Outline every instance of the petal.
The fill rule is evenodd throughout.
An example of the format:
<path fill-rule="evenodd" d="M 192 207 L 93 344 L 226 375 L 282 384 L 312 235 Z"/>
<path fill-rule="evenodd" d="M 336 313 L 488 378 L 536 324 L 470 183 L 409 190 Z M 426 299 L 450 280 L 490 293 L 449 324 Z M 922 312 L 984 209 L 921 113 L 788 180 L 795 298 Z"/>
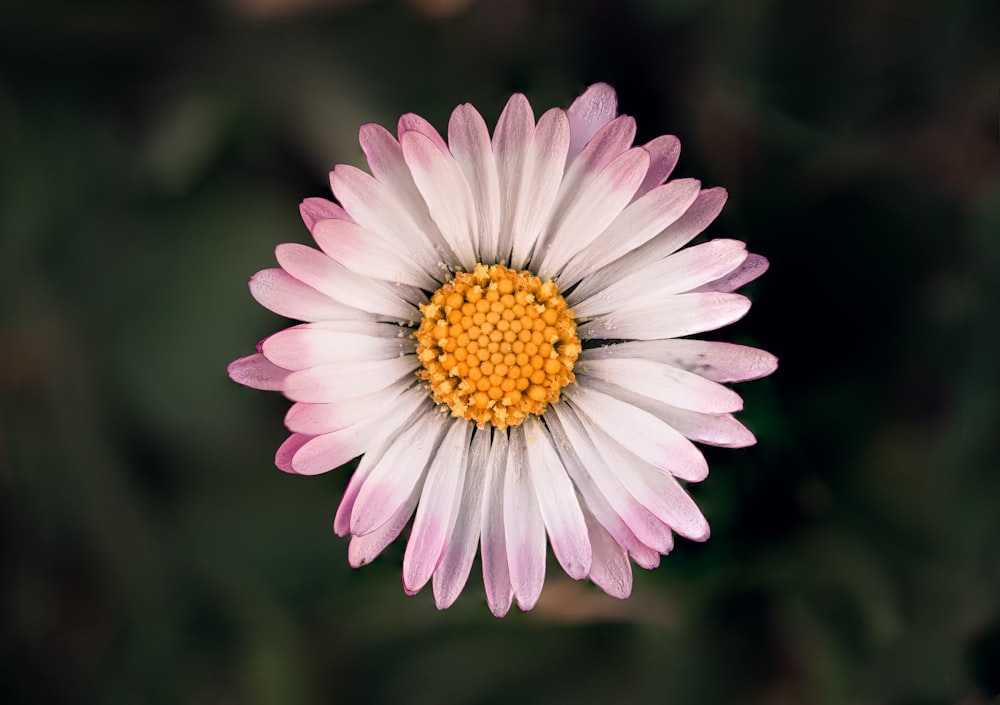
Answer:
<path fill-rule="evenodd" d="M 352 536 L 348 550 L 348 556 L 349 564 L 356 569 L 371 562 L 390 544 L 398 537 L 410 519 L 418 503 L 420 495 L 420 488 L 419 483 L 407 498 L 384 524 L 373 531 L 362 536 Z"/>
<path fill-rule="evenodd" d="M 411 258 L 375 234 L 351 222 L 340 220 L 327 220 L 318 222 L 313 232 L 314 238 L 324 252 L 352 272 L 393 283 L 406 284 L 428 290 L 438 288 L 435 280 Z"/>
<path fill-rule="evenodd" d="M 724 276 L 716 280 L 703 285 L 693 291 L 710 291 L 731 292 L 736 290 L 756 279 L 766 272 L 769 267 L 769 262 L 763 256 L 751 253 L 740 265 Z"/>
<path fill-rule="evenodd" d="M 616 282 L 591 296 L 580 294 L 574 296 L 573 309 L 577 317 L 587 318 L 619 309 L 624 301 L 628 307 L 642 307 L 656 304 L 667 296 L 687 291 L 704 283 L 713 280 L 738 266 L 747 256 L 745 245 L 741 241 L 720 239 L 690 247 L 625 275 Z"/>
<path fill-rule="evenodd" d="M 228 376 L 235 382 L 255 389 L 267 391 L 281 391 L 286 377 L 290 374 L 290 370 L 279 367 L 265 358 L 263 354 L 259 353 L 237 359 L 228 365 L 227 370 Z"/>
<path fill-rule="evenodd" d="M 476 264 L 476 252 L 478 245 L 478 221 L 471 190 L 460 168 L 450 153 L 445 153 L 423 134 L 414 131 L 402 133 L 400 141 L 404 157 L 419 190 L 439 231 L 464 268 L 470 272 Z"/>
<path fill-rule="evenodd" d="M 575 368 L 576 374 L 615 385 L 669 405 L 704 413 L 726 413 L 740 410 L 743 406 L 741 397 L 730 389 L 693 373 L 668 365 L 640 358 L 609 357 L 601 359 L 580 359 Z"/>
<path fill-rule="evenodd" d="M 326 199 L 313 197 L 304 199 L 300 206 L 300 214 L 303 220 L 310 232 L 314 230 L 316 223 L 328 219 L 350 220 L 350 218 L 344 209 L 338 205 Z"/>
<path fill-rule="evenodd" d="M 576 254 L 566 266 L 560 276 L 560 284 L 566 288 L 581 279 L 585 279 L 574 293 L 574 300 L 580 300 L 600 290 L 598 286 L 607 286 L 617 281 L 598 278 L 584 278 L 631 251 L 641 246 L 675 222 L 692 206 L 700 191 L 700 182 L 693 179 L 680 179 L 658 187 L 641 198 L 635 200 L 610 224 L 596 241 Z M 655 260 L 648 260 L 640 264 L 640 268 Z M 620 274 L 629 271 L 619 267 Z"/>
<path fill-rule="evenodd" d="M 341 303 L 369 312 L 386 316 L 405 322 L 419 320 L 419 312 L 411 302 L 418 299 L 416 290 L 407 291 L 408 287 L 393 285 L 368 278 L 351 272 L 323 253 L 306 246 L 297 244 L 281 244 L 276 249 L 276 256 L 281 267 L 297 279 Z"/>
<path fill-rule="evenodd" d="M 617 97 L 613 88 L 604 82 L 592 85 L 576 99 L 567 111 L 571 132 L 571 138 L 568 155 L 568 161 L 572 161 L 597 132 L 607 123 L 614 119 L 617 113 Z"/>
<path fill-rule="evenodd" d="M 335 300 L 300 281 L 279 267 L 257 272 L 249 281 L 249 289 L 255 300 L 270 311 L 289 318 L 305 321 L 336 320 L 372 320 L 372 314 L 346 305 Z"/>
<path fill-rule="evenodd" d="M 394 405 L 402 392 L 406 390 L 401 383 L 376 392 L 336 403 L 313 403 L 297 402 L 291 406 L 285 417 L 285 425 L 290 431 L 313 435 L 328 433 L 381 415 Z"/>
<path fill-rule="evenodd" d="M 547 420 L 566 468 L 584 499 L 588 508 L 620 545 L 626 548 L 639 564 L 648 569 L 658 565 L 658 553 L 667 554 L 673 549 L 673 540 L 670 530 L 631 494 L 597 451 L 584 423 L 573 409 L 564 403 L 552 407 L 552 418 Z"/>
<path fill-rule="evenodd" d="M 555 276 L 572 256 L 593 242 L 630 202 L 648 167 L 649 155 L 643 148 L 635 148 L 620 155 L 596 176 L 584 184 L 568 207 L 564 217 L 552 233 L 545 241 L 541 253 L 536 252 L 536 271 L 543 280 Z"/>
<path fill-rule="evenodd" d="M 419 416 L 399 433 L 397 442 L 393 443 L 375 466 L 359 491 L 351 515 L 350 530 L 352 534 L 362 536 L 374 531 L 386 523 L 408 499 L 415 488 L 421 485 L 431 456 L 436 449 L 446 428 L 446 420 L 432 408 L 428 399 L 425 406 L 427 412 Z"/>
<path fill-rule="evenodd" d="M 274 334 L 263 341 L 262 352 L 271 362 L 290 370 L 301 370 L 317 366 L 335 363 L 383 360 L 415 353 L 415 344 L 407 329 L 391 324 L 366 321 L 345 321 L 320 324 L 306 324 L 292 327 Z"/>
<path fill-rule="evenodd" d="M 588 511 L 584 513 L 593 554 L 592 566 L 588 577 L 609 595 L 618 599 L 625 599 L 630 596 L 632 588 L 632 573 L 627 553 L 596 520 Z"/>
<path fill-rule="evenodd" d="M 511 584 L 519 607 L 523 612 L 533 608 L 541 592 L 545 575 L 546 541 L 545 524 L 538 505 L 537 497 L 531 482 L 523 424 L 509 430 L 509 449 L 503 495 L 504 525 Z"/>
<path fill-rule="evenodd" d="M 405 132 L 414 132 L 422 135 L 429 140 L 437 149 L 443 153 L 450 153 L 448 146 L 440 134 L 432 124 L 424 118 L 414 113 L 406 113 L 399 118 L 397 128 L 397 130 L 401 143 Z"/>
<path fill-rule="evenodd" d="M 353 474 L 343 495 L 334 520 L 333 529 L 338 536 L 346 536 L 350 534 L 350 524 L 352 512 L 358 495 L 362 487 L 374 468 L 392 445 L 398 442 L 398 437 L 389 437 L 379 445 L 368 450 L 361 458 Z M 414 507 L 419 494 L 419 486 L 413 494 Z"/>
<path fill-rule="evenodd" d="M 383 439 L 397 433 L 427 398 L 418 387 L 400 395 L 397 402 L 386 414 L 328 433 L 320 435 L 303 444 L 294 454 L 291 461 L 292 471 L 298 474 L 309 475 L 320 474 L 339 467 L 368 450 L 379 445 Z"/>
<path fill-rule="evenodd" d="M 433 590 L 437 609 L 445 609 L 454 603 L 467 581 L 475 556 L 480 535 L 482 519 L 483 493 L 491 442 L 491 430 L 478 428 L 473 435 L 458 512 L 452 533 L 440 562 L 433 575 Z"/>
<path fill-rule="evenodd" d="M 530 105 L 523 94 L 514 94 L 509 100 L 499 118 L 494 135 L 492 145 L 495 156 L 500 194 L 501 215 L 497 257 L 500 262 L 508 261 L 513 245 L 513 234 L 527 161 L 527 156 L 535 126 L 533 114 Z"/>
<path fill-rule="evenodd" d="M 643 146 L 651 155 L 650 165 L 645 178 L 636 193 L 636 199 L 664 183 L 675 167 L 679 159 L 680 151 L 680 142 L 677 137 L 670 135 L 657 137 Z"/>
<path fill-rule="evenodd" d="M 406 594 L 415 594 L 428 582 L 439 564 L 451 535 L 459 510 L 466 473 L 471 433 L 474 426 L 465 419 L 453 419 L 437 451 L 431 461 L 416 512 L 412 529 L 405 551 L 403 563 L 403 583 Z"/>
<path fill-rule="evenodd" d="M 642 307 L 624 307 L 591 320 L 579 326 L 576 332 L 580 338 L 605 340 L 630 339 L 644 340 L 685 336 L 719 328 L 742 318 L 750 308 L 750 300 L 740 295 L 709 292 L 705 293 L 689 293 L 670 296 L 658 303 L 651 303 Z"/>
<path fill-rule="evenodd" d="M 402 151 L 395 139 L 385 132 L 389 145 L 380 145 L 386 164 L 393 167 L 386 173 L 375 172 L 379 180 L 354 167 L 339 164 L 330 175 L 330 183 L 335 194 L 355 221 L 364 228 L 379 235 L 384 241 L 393 245 L 405 256 L 410 257 L 430 275 L 438 281 L 444 281 L 448 270 L 444 263 L 454 260 L 454 256 L 437 231 L 402 156 Z M 376 160 L 372 164 L 373 172 L 380 161 Z M 384 134 L 384 130 L 370 134 Z"/>
<path fill-rule="evenodd" d="M 541 233 L 548 223 L 563 175 L 569 139 L 569 127 L 565 112 L 553 108 L 541 116 L 536 127 L 525 158 L 516 208 L 512 219 L 513 237 L 511 259 L 512 269 L 521 269 L 526 266 Z"/>
<path fill-rule="evenodd" d="M 708 467 L 702 454 L 689 440 L 655 415 L 603 392 L 581 385 L 567 389 L 567 395 L 578 410 L 590 420 L 592 428 L 598 428 L 646 462 L 664 471 L 686 480 L 694 482 L 700 481 L 708 475 Z"/>
<path fill-rule="evenodd" d="M 650 262 L 658 261 L 678 250 L 703 231 L 715 218 L 721 210 L 726 200 L 726 191 L 720 188 L 702 190 L 687 210 L 674 222 L 650 240 L 590 274 L 580 284 L 581 296 L 588 295 L 601 290 L 633 271 L 640 269 Z"/>
<path fill-rule="evenodd" d="M 509 570 L 505 527 L 504 488 L 506 483 L 508 450 L 508 433 L 495 431 L 485 470 L 482 501 L 481 550 L 484 585 L 489 608 L 496 617 L 503 617 L 509 609 L 514 595 Z"/>
<path fill-rule="evenodd" d="M 531 480 L 553 551 L 560 564 L 570 577 L 577 580 L 585 578 L 591 570 L 591 551 L 586 524 L 576 496 L 576 492 L 554 447 L 548 432 L 535 416 L 530 416 L 524 423 L 528 465 L 530 469 Z"/>
<path fill-rule="evenodd" d="M 500 189 L 496 163 L 487 126 L 479 112 L 468 103 L 454 109 L 449 123 L 448 138 L 450 148 L 469 185 L 476 208 L 479 240 L 477 261 L 485 263 L 496 262 L 500 223 Z"/>
<path fill-rule="evenodd" d="M 590 360 L 596 359 L 634 357 L 645 358 L 684 369 L 716 382 L 736 382 L 762 378 L 774 372 L 777 367 L 777 358 L 768 352 L 755 348 L 731 343 L 690 339 L 667 339 L 663 340 L 635 341 L 588 349 L 582 358 Z"/>
<path fill-rule="evenodd" d="M 281 390 L 293 401 L 316 403 L 332 403 L 368 394 L 388 387 L 412 372 L 420 363 L 415 354 L 383 360 L 340 363 L 318 366 L 294 372 L 286 376 Z"/>
<path fill-rule="evenodd" d="M 292 433 L 282 444 L 276 452 L 275 459 L 275 465 L 284 472 L 293 474 L 296 472 L 292 469 L 291 462 L 292 458 L 299 449 L 314 437 L 306 434 Z"/>

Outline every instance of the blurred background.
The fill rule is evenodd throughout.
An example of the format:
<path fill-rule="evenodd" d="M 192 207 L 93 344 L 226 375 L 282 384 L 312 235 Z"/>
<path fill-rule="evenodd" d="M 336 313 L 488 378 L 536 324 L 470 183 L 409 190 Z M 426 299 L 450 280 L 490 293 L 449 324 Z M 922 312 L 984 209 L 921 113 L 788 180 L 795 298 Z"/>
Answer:
<path fill-rule="evenodd" d="M 0 17 L 0 702 L 73 704 L 572 703 L 978 705 L 1000 697 L 1000 345 L 998 341 L 1000 210 L 997 133 L 999 4 L 984 1 L 556 0 L 223 0 L 201 3 L 160 0 L 6 0 Z M 677 174 L 729 189 L 729 203 L 707 236 L 740 238 L 771 259 L 772 270 L 749 291 L 757 304 L 745 320 L 715 336 L 765 347 L 782 359 L 773 378 L 739 386 L 759 446 L 741 451 L 707 451 L 713 474 L 692 491 L 714 527 L 705 545 L 682 541 L 654 573 L 636 569 L 634 596 L 624 603 L 564 576 L 553 561 L 538 609 L 496 621 L 486 608 L 477 567 L 456 607 L 438 613 L 429 590 L 409 599 L 400 588 L 401 543 L 359 572 L 347 567 L 346 543 L 329 529 L 349 471 L 298 479 L 272 467 L 287 401 L 229 383 L 224 366 L 285 322 L 255 305 L 245 286 L 251 273 L 272 265 L 275 243 L 309 240 L 296 208 L 305 196 L 328 196 L 327 173 L 336 163 L 362 164 L 357 127 L 415 110 L 443 129 L 453 106 L 471 100 L 492 127 L 510 92 L 525 91 L 538 112 L 570 101 L 595 80 L 616 86 L 622 111 L 637 116 L 640 142 L 672 132 L 684 145 Z"/>

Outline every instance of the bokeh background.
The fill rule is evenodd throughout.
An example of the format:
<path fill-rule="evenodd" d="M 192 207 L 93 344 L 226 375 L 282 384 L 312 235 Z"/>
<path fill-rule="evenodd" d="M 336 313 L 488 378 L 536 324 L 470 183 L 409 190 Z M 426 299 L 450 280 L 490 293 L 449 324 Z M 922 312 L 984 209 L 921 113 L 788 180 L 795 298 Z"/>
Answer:
<path fill-rule="evenodd" d="M 970 705 L 996 702 L 1000 691 L 1000 316 L 1000 186 L 997 139 L 999 5 L 988 1 L 556 0 L 220 0 L 204 3 L 164 0 L 7 0 L 0 13 L 0 702 L 71 704 L 572 703 Z M 455 608 L 438 613 L 428 591 L 409 599 L 400 589 L 401 544 L 360 572 L 347 567 L 346 546 L 329 528 L 349 471 L 298 479 L 272 467 L 286 401 L 229 383 L 223 368 L 284 322 L 255 305 L 245 287 L 250 274 L 272 264 L 275 243 L 309 239 L 296 210 L 303 197 L 329 195 L 326 174 L 336 163 L 362 164 L 356 128 L 415 110 L 443 128 L 453 105 L 471 100 L 493 125 L 510 92 L 525 91 L 537 109 L 563 104 L 598 79 L 618 88 L 621 110 L 638 117 L 640 143 L 665 132 L 680 135 L 684 149 L 677 173 L 729 188 L 729 204 L 707 235 L 740 238 L 771 259 L 773 269 L 750 289 L 756 305 L 745 320 L 718 336 L 766 347 L 782 359 L 774 377 L 740 386 L 759 445 L 743 451 L 707 451 L 714 472 L 692 490 L 714 527 L 709 543 L 682 542 L 656 572 L 637 571 L 633 598 L 621 603 L 564 576 L 554 563 L 537 610 L 498 621 L 488 614 L 477 572 Z"/>

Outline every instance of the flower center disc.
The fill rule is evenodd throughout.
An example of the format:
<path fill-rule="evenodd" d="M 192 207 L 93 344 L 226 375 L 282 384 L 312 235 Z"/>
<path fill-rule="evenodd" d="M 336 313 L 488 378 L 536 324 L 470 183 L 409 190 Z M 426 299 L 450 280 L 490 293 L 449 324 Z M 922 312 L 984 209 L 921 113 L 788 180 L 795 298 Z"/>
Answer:
<path fill-rule="evenodd" d="M 420 306 L 424 317 L 416 333 L 417 353 L 423 365 L 420 376 L 429 383 L 435 402 L 448 404 L 453 416 L 474 420 L 481 429 L 488 422 L 501 429 L 519 424 L 530 414 L 541 414 L 549 404 L 558 400 L 561 389 L 575 379 L 572 370 L 581 349 L 572 312 L 552 281 L 542 282 L 528 271 L 517 272 L 502 265 L 478 264 L 472 272 L 460 272 L 432 295 L 430 303 Z"/>

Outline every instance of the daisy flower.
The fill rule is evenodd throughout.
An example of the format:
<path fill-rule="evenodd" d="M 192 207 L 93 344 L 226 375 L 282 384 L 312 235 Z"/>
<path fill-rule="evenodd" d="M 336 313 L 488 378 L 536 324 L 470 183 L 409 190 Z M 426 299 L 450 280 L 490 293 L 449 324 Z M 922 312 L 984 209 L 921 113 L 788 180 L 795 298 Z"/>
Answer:
<path fill-rule="evenodd" d="M 695 442 L 726 447 L 750 446 L 756 439 L 732 414 L 742 408 L 741 398 L 723 383 L 759 378 L 775 371 L 776 357 L 751 347 L 687 338 L 731 323 L 746 314 L 751 301 L 734 291 L 764 272 L 768 262 L 733 239 L 716 239 L 681 250 L 719 214 L 727 194 L 691 179 L 667 180 L 679 156 L 679 140 L 668 135 L 634 147 L 635 120 L 617 113 L 617 94 L 606 84 L 595 84 L 566 109 L 551 109 L 536 120 L 528 100 L 518 93 L 509 100 L 492 135 L 480 114 L 468 103 L 453 110 L 445 140 L 427 121 L 411 113 L 400 118 L 396 137 L 376 124 L 362 126 L 359 139 L 371 172 L 339 164 L 329 177 L 337 203 L 314 197 L 302 202 L 301 215 L 319 248 L 284 243 L 275 249 L 279 268 L 261 270 L 250 281 L 251 294 L 266 309 L 304 323 L 276 332 L 227 369 L 232 380 L 256 389 L 280 391 L 293 402 L 285 420 L 291 434 L 278 450 L 275 463 L 284 472 L 315 476 L 360 457 L 333 522 L 337 534 L 350 537 L 349 562 L 356 567 L 369 563 L 410 525 L 402 569 L 404 590 L 413 595 L 431 581 L 438 608 L 451 606 L 467 582 L 478 548 L 488 606 L 496 616 L 504 616 L 515 599 L 522 611 L 533 608 L 543 587 L 548 543 L 563 570 L 573 579 L 588 578 L 612 597 L 627 598 L 632 588 L 631 562 L 650 570 L 673 548 L 674 534 L 702 542 L 710 527 L 683 484 L 704 480 L 709 469 Z"/>

